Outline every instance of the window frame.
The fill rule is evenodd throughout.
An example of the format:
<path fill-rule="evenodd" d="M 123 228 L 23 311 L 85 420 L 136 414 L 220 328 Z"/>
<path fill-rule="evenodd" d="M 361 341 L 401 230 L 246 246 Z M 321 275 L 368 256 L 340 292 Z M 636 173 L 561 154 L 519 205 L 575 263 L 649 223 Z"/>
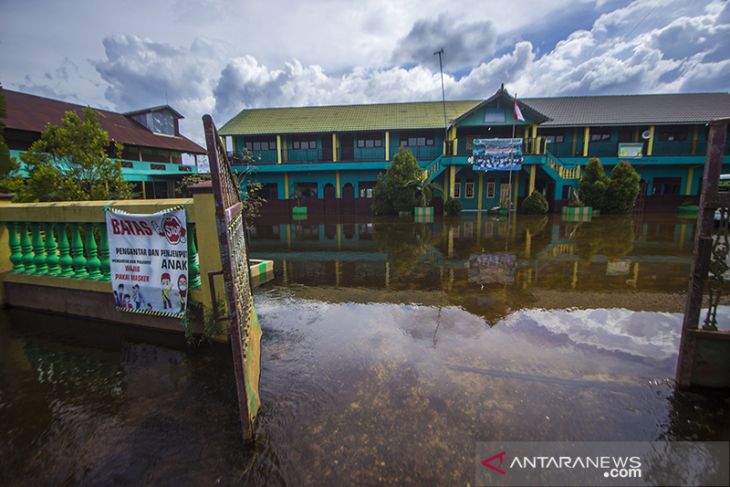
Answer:
<path fill-rule="evenodd" d="M 466 181 L 465 184 L 464 190 L 464 194 L 466 199 L 473 199 L 475 196 L 475 185 L 474 181 Z M 471 196 L 470 194 L 471 191 Z"/>

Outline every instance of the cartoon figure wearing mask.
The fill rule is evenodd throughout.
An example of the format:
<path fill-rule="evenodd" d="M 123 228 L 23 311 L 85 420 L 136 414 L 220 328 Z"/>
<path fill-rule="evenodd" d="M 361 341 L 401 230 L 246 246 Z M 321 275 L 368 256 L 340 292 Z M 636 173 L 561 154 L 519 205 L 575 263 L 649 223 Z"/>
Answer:
<path fill-rule="evenodd" d="M 169 273 L 163 273 L 161 277 L 161 284 L 163 288 L 161 291 L 161 295 L 163 304 L 163 309 L 172 309 L 172 302 L 170 296 L 172 291 L 171 278 Z"/>
<path fill-rule="evenodd" d="M 187 294 L 187 277 L 183 274 L 181 274 L 178 279 L 177 287 L 178 287 L 177 295 L 179 299 L 179 310 L 181 313 L 185 311 L 186 298 Z"/>
<path fill-rule="evenodd" d="M 135 284 L 132 288 L 132 294 L 131 298 L 136 310 L 142 308 L 146 301 L 142 294 L 141 294 L 139 285 Z"/>

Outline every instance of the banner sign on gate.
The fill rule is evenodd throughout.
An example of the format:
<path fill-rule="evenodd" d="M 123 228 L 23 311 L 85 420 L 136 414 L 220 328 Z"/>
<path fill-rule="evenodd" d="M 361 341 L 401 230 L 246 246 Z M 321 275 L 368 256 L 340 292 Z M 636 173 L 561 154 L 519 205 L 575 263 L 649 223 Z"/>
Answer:
<path fill-rule="evenodd" d="M 473 147 L 472 156 L 469 161 L 472 165 L 472 170 L 485 171 L 520 171 L 523 158 L 522 145 L 524 141 L 520 138 L 493 138 L 491 139 L 473 139 Z"/>
<path fill-rule="evenodd" d="M 111 208 L 106 208 L 106 224 L 108 239 L 112 290 L 116 308 L 121 311 L 179 318 L 184 318 L 187 303 L 188 289 L 188 264 L 186 215 L 184 207 L 176 207 L 152 214 L 131 214 Z"/>

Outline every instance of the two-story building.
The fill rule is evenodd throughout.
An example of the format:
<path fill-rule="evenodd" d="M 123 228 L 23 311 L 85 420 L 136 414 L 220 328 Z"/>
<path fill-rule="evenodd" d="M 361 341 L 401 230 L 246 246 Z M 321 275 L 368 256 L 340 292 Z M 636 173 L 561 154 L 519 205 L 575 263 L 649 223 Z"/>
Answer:
<path fill-rule="evenodd" d="M 400 103 L 260 109 L 244 109 L 219 130 L 234 154 L 249 148 L 255 160 L 250 170 L 254 178 L 264 184 L 265 211 L 288 210 L 295 183 L 311 211 L 330 210 L 369 212 L 377 175 L 386 169 L 399 147 L 404 146 L 414 154 L 430 180 L 438 182 L 448 196 L 459 198 L 465 210 L 485 210 L 500 204 L 504 194 L 511 194 L 517 203 L 534 189 L 545 192 L 555 211 L 569 198 L 570 188 L 576 188 L 582 171 L 590 157 L 599 157 L 608 171 L 621 160 L 628 160 L 640 174 L 642 191 L 637 204 L 646 209 L 672 209 L 685 200 L 698 196 L 707 144 L 708 122 L 714 118 L 730 116 L 730 94 L 723 93 L 527 98 L 517 100 L 525 121 L 514 119 L 514 99 L 503 87 L 487 100 Z M 473 171 L 469 161 L 474 139 L 514 137 L 523 138 L 523 168 L 513 173 Z"/>
<path fill-rule="evenodd" d="M 111 140 L 124 146 L 121 163 L 123 175 L 127 181 L 134 183 L 137 193 L 144 198 L 161 198 L 174 197 L 175 182 L 186 175 L 197 172 L 197 163 L 199 158 L 206 155 L 206 150 L 179 132 L 179 120 L 184 117 L 168 105 L 164 105 L 126 113 L 119 113 L 95 108 L 102 128 L 108 132 Z M 84 106 L 10 90 L 2 89 L 6 101 L 5 138 L 11 153 L 11 157 L 17 157 L 39 138 L 42 131 L 50 124 L 59 124 L 68 110 L 80 114 Z"/>

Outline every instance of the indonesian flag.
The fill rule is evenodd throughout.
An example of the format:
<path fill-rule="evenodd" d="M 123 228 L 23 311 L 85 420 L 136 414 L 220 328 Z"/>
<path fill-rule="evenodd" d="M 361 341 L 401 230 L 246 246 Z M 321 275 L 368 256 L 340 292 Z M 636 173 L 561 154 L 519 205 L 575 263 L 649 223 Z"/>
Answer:
<path fill-rule="evenodd" d="M 514 102 L 514 120 L 525 121 L 525 120 L 520 109 L 518 105 L 516 96 L 515 95 Z"/>

